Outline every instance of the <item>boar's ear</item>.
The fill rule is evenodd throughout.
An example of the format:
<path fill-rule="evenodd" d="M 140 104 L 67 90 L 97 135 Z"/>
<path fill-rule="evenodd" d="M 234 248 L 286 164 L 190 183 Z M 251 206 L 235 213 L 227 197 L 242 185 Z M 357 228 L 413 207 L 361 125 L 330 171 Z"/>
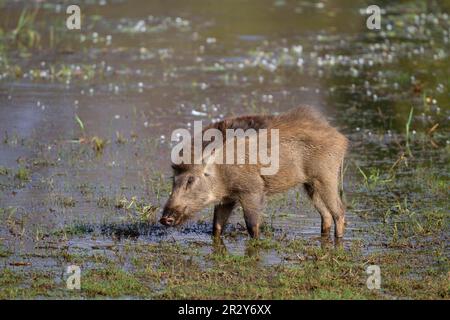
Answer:
<path fill-rule="evenodd" d="M 172 164 L 171 166 L 173 170 L 175 176 L 176 176 L 182 173 L 187 170 L 187 166 L 183 164 Z"/>

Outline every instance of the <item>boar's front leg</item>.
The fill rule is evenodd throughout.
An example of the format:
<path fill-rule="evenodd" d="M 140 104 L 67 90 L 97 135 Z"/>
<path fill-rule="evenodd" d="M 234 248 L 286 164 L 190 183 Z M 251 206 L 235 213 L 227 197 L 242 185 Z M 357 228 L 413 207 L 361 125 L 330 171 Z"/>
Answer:
<path fill-rule="evenodd" d="M 244 218 L 248 232 L 252 238 L 259 238 L 260 214 L 264 207 L 265 202 L 264 199 L 264 195 L 261 193 L 253 193 L 251 194 L 245 194 L 240 197 L 240 201 L 243 209 L 244 214 Z"/>
<path fill-rule="evenodd" d="M 213 227 L 213 236 L 216 237 L 220 237 L 227 221 L 235 205 L 235 201 L 231 201 L 231 202 L 219 204 L 215 206 L 214 210 Z"/>

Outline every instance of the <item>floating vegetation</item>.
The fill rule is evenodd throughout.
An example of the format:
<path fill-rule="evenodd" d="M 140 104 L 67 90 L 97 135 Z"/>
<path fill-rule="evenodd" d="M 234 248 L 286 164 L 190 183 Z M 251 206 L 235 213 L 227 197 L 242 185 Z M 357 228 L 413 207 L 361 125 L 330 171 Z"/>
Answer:
<path fill-rule="evenodd" d="M 23 167 L 19 167 L 15 175 L 16 178 L 22 181 L 29 181 L 30 179 L 30 172 L 27 168 Z"/>
<path fill-rule="evenodd" d="M 3 166 L 0 166 L 0 175 L 7 175 L 9 172 L 7 168 Z"/>
<path fill-rule="evenodd" d="M 159 207 L 148 204 L 143 201 L 138 201 L 137 197 L 133 196 L 129 201 L 126 197 L 121 199 L 116 203 L 116 208 L 123 209 L 127 212 L 128 218 L 132 221 L 145 222 L 149 223 L 150 222 L 155 223 L 157 219 L 156 218 L 156 214 L 158 211 Z"/>
<path fill-rule="evenodd" d="M 75 207 L 76 203 L 75 199 L 69 196 L 57 196 L 55 202 L 61 207 L 67 208 L 68 207 Z"/>
<path fill-rule="evenodd" d="M 170 29 L 176 29 L 180 31 L 190 31 L 190 22 L 187 20 L 180 17 L 172 18 L 174 17 L 161 17 L 149 16 L 145 19 L 137 20 L 125 19 L 121 19 L 117 25 L 117 30 L 124 33 L 128 33 L 132 34 L 137 33 L 157 33 L 166 31 Z"/>
<path fill-rule="evenodd" d="M 95 136 L 91 138 L 91 142 L 93 150 L 97 153 L 95 154 L 101 154 L 103 151 L 107 143 L 107 141 L 97 136 Z"/>

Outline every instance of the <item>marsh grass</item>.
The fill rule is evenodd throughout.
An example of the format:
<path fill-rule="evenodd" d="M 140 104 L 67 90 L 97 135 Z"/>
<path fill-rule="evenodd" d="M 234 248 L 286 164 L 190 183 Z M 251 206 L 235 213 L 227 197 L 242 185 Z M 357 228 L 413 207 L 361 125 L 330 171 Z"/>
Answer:
<path fill-rule="evenodd" d="M 389 174 L 382 173 L 380 169 L 378 168 L 371 168 L 367 171 L 369 172 L 363 170 L 360 166 L 356 165 L 356 167 L 363 178 L 364 185 L 365 185 L 367 189 L 372 190 L 373 190 L 378 187 L 381 186 L 385 185 L 393 181 L 393 175 Z"/>
<path fill-rule="evenodd" d="M 13 29 L 9 30 L 6 25 L 0 25 L 0 48 L 4 57 L 6 58 L 6 51 L 10 49 L 18 49 L 24 52 L 39 47 L 41 36 L 35 25 L 36 19 L 39 12 L 39 8 L 38 6 L 33 9 L 30 9 L 26 7 L 22 10 L 20 15 Z M 9 66 L 7 62 L 5 66 Z"/>
<path fill-rule="evenodd" d="M 84 123 L 76 113 L 75 118 L 75 120 L 79 127 L 83 136 L 85 136 L 85 128 Z"/>
<path fill-rule="evenodd" d="M 12 251 L 11 251 L 6 248 L 0 243 L 0 257 L 7 257 L 11 255 L 12 253 Z"/>
<path fill-rule="evenodd" d="M 87 297 L 97 297 L 101 296 L 113 298 L 131 296 L 145 296 L 149 294 L 149 291 L 142 282 L 133 275 L 113 265 L 110 265 L 105 268 L 93 270 L 90 270 L 83 279 L 83 294 Z"/>
<path fill-rule="evenodd" d="M 139 201 L 136 196 L 134 196 L 129 200 L 124 197 L 117 201 L 116 208 L 123 208 L 127 214 L 128 221 L 135 222 L 144 222 L 155 223 L 157 219 L 156 214 L 160 206 L 155 206 L 144 201 Z"/>
<path fill-rule="evenodd" d="M 21 181 L 29 181 L 30 179 L 30 172 L 27 168 L 23 167 L 19 167 L 15 175 L 15 178 Z"/>
<path fill-rule="evenodd" d="M 104 139 L 97 136 L 95 136 L 91 138 L 91 143 L 92 147 L 96 154 L 97 155 L 101 155 L 108 142 L 108 141 Z"/>
<path fill-rule="evenodd" d="M 81 144 L 90 143 L 91 146 L 93 151 L 94 151 L 96 156 L 98 156 L 102 155 L 105 148 L 109 141 L 98 136 L 94 136 L 90 138 L 88 137 L 86 133 L 86 129 L 84 123 L 78 115 L 75 115 L 75 120 L 79 127 L 81 132 L 81 136 L 78 140 L 73 140 L 72 142 Z"/>
<path fill-rule="evenodd" d="M 0 176 L 4 175 L 2 176 L 8 175 L 9 171 L 6 167 L 2 166 L 0 166 Z"/>
<path fill-rule="evenodd" d="M 405 126 L 405 130 L 406 138 L 405 136 L 406 142 L 406 149 L 409 156 L 412 157 L 412 152 L 410 146 L 410 142 L 411 136 L 410 131 L 411 123 L 413 119 L 413 114 L 414 110 L 413 106 L 410 110 L 409 115 Z"/>
<path fill-rule="evenodd" d="M 55 203 L 59 206 L 64 208 L 71 207 L 75 207 L 76 203 L 76 201 L 73 197 L 69 196 L 59 195 L 55 197 Z"/>
<path fill-rule="evenodd" d="M 37 32 L 34 25 L 35 23 L 36 17 L 39 11 L 39 7 L 36 7 L 34 10 L 30 11 L 25 7 L 22 11 L 15 28 L 12 32 L 12 39 L 15 45 L 21 48 L 32 48 L 36 47 L 39 43 L 41 37 L 38 31 Z"/>

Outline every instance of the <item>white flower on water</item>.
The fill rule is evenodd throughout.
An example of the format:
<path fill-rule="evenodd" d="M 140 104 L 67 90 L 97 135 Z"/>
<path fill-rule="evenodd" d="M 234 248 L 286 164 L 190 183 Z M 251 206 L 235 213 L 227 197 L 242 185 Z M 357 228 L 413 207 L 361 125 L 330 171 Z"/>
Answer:
<path fill-rule="evenodd" d="M 206 116 L 207 114 L 207 113 L 194 110 L 192 110 L 191 113 L 193 116 Z"/>
<path fill-rule="evenodd" d="M 302 45 L 297 45 L 299 46 L 293 46 L 292 49 L 296 54 L 301 55 L 303 50 L 303 49 Z"/>

